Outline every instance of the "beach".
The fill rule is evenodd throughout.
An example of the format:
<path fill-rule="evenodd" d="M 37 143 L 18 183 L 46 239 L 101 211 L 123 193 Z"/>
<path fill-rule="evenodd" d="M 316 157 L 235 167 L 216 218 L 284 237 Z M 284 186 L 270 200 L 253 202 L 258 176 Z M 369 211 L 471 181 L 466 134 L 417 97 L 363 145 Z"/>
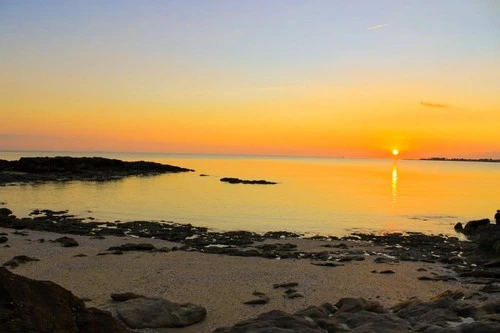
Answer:
<path fill-rule="evenodd" d="M 4 233 L 8 239 L 0 251 L 0 262 L 5 262 L 18 255 L 26 255 L 40 260 L 23 264 L 10 270 L 15 273 L 34 279 L 52 281 L 71 291 L 75 295 L 85 300 L 87 307 L 96 307 L 114 313 L 114 303 L 110 297 L 111 293 L 131 292 L 150 297 L 162 297 L 174 302 L 199 304 L 207 309 L 207 316 L 204 321 L 184 328 L 150 330 L 149 332 L 178 332 L 183 333 L 210 332 L 219 327 L 228 326 L 271 310 L 281 310 L 292 313 L 310 306 L 329 302 L 334 304 L 342 297 L 360 297 L 378 302 L 388 307 L 414 297 L 424 300 L 429 299 L 447 290 L 459 290 L 469 295 L 479 288 L 475 285 L 452 281 L 425 281 L 417 279 L 424 275 L 433 276 L 454 275 L 451 271 L 439 263 L 389 261 L 385 263 L 375 263 L 374 259 L 387 252 L 384 247 L 360 241 L 296 239 L 266 239 L 264 244 L 283 243 L 295 244 L 300 251 L 308 252 L 325 251 L 324 244 L 333 247 L 342 243 L 347 246 L 346 252 L 359 253 L 366 258 L 343 262 L 343 266 L 332 267 L 312 265 L 316 261 L 309 259 L 271 259 L 259 257 L 243 257 L 204 253 L 189 250 L 162 252 L 125 252 L 118 256 L 105 251 L 110 247 L 130 243 L 149 243 L 158 248 L 177 248 L 183 244 L 157 239 L 147 239 L 128 236 L 123 237 L 109 236 L 98 238 L 88 236 L 66 235 L 77 241 L 78 246 L 62 247 L 60 243 L 50 241 L 65 235 L 48 232 L 25 230 L 20 233 L 8 228 L 0 228 L 0 233 Z M 297 282 L 296 290 L 302 297 L 286 298 L 282 288 L 274 288 L 275 284 Z M 264 293 L 269 300 L 268 304 L 250 305 L 243 303 L 255 299 L 254 292 Z M 380 274 L 389 271 L 394 273 Z"/>

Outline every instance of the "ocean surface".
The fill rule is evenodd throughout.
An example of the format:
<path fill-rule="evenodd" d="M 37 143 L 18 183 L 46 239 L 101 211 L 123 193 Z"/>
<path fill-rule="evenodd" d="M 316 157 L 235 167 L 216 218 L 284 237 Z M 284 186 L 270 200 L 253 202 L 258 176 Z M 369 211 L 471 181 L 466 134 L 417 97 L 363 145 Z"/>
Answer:
<path fill-rule="evenodd" d="M 500 208 L 500 163 L 492 163 L 373 159 L 319 158 L 173 154 L 105 153 L 0 152 L 0 159 L 15 160 L 22 156 L 101 156 L 129 161 L 140 160 L 160 162 L 195 169 L 195 172 L 143 177 L 132 177 L 110 182 L 74 182 L 0 187 L 0 200 L 18 216 L 27 216 L 34 209 L 68 210 L 72 214 L 101 221 L 129 221 L 140 220 L 188 223 L 220 231 L 243 230 L 258 232 L 285 230 L 311 235 L 344 235 L 354 232 L 423 232 L 429 234 L 454 234 L 453 227 L 454 223 L 483 218 L 492 218 L 496 210 Z M 221 177 L 235 177 L 243 179 L 262 179 L 278 182 L 278 185 L 253 185 L 220 183 Z"/>

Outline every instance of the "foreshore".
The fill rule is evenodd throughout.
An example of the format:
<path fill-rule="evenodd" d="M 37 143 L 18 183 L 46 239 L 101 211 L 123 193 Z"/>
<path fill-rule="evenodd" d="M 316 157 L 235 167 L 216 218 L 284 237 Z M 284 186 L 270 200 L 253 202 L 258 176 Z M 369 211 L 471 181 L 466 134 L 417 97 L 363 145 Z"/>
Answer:
<path fill-rule="evenodd" d="M 0 262 L 4 263 L 16 256 L 23 255 L 40 260 L 19 265 L 10 271 L 33 279 L 53 281 L 86 301 L 86 305 L 114 312 L 115 304 L 109 296 L 113 293 L 131 292 L 150 297 L 161 297 L 177 303 L 193 303 L 206 307 L 207 317 L 202 322 L 182 328 L 145 330 L 149 332 L 211 332 L 220 327 L 228 326 L 272 310 L 280 310 L 290 313 L 327 302 L 334 304 L 343 297 L 355 297 L 378 302 L 384 306 L 389 307 L 413 298 L 427 300 L 448 290 L 458 290 L 467 295 L 478 293 L 482 285 L 458 277 L 457 268 L 468 266 L 458 239 L 444 238 L 440 241 L 432 236 L 414 235 L 413 241 L 408 242 L 411 236 L 394 235 L 381 238 L 371 235 L 358 235 L 353 237 L 304 239 L 288 233 L 275 234 L 239 244 L 235 233 L 222 234 L 234 240 L 225 245 L 194 243 L 186 246 L 186 241 L 205 238 L 206 230 L 193 228 L 197 233 L 178 241 L 140 237 L 132 233 L 120 235 L 84 235 L 66 234 L 79 245 L 66 247 L 54 241 L 64 235 L 51 232 L 34 230 L 19 225 L 17 229 L 1 227 L 0 231 L 7 239 L 0 249 Z M 108 249 L 126 244 L 151 244 L 158 251 L 120 251 Z M 295 297 L 288 297 L 284 290 L 275 285 L 294 282 Z M 268 299 L 265 304 L 250 305 L 244 303 L 256 299 L 256 292 Z M 485 299 L 496 299 L 496 294 L 484 294 Z M 435 250 L 430 253 L 426 248 L 430 243 Z M 449 248 L 450 244 L 457 244 L 458 248 Z M 118 230 L 113 224 L 108 230 Z"/>

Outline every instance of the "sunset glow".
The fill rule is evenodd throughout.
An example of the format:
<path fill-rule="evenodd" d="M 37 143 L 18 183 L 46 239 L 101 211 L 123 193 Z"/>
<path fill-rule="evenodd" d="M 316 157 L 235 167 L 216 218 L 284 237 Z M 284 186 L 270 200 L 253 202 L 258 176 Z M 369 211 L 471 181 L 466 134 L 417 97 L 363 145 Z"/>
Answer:
<path fill-rule="evenodd" d="M 62 2 L 58 1 L 28 2 L 5 1 L 0 4 L 0 73 L 0 150 L 124 151 L 360 157 L 386 157 L 394 145 L 409 158 L 437 156 L 500 158 L 500 116 L 499 7 L 493 2 L 481 1 L 426 2 L 318 1 L 313 5 L 306 1 L 179 1 L 158 2 L 100 1 Z"/>
<path fill-rule="evenodd" d="M 392 151 L 392 155 L 395 156 L 399 155 L 399 150 L 397 149 L 393 149 Z"/>

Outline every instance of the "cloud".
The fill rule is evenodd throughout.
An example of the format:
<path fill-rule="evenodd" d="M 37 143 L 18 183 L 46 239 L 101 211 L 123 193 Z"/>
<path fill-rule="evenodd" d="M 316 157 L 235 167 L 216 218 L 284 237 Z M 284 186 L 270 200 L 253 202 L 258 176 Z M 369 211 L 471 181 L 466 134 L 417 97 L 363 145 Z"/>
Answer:
<path fill-rule="evenodd" d="M 427 107 L 444 108 L 448 108 L 451 106 L 447 104 L 435 103 L 421 101 L 420 104 L 421 105 Z"/>
<path fill-rule="evenodd" d="M 386 24 L 381 24 L 368 27 L 367 30 L 374 30 L 378 29 L 391 25 L 391 23 L 384 23 Z"/>

